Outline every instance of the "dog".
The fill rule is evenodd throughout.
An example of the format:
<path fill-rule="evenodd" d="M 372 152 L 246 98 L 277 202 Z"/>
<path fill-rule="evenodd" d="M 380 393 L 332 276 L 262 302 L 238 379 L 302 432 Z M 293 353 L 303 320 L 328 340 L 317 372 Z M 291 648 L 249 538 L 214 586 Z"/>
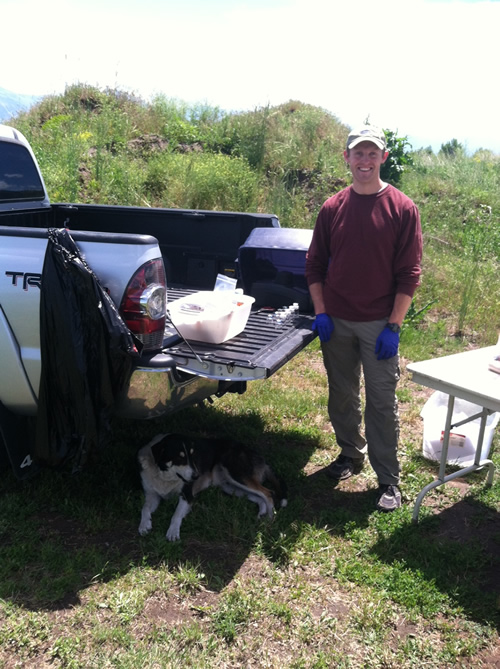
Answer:
<path fill-rule="evenodd" d="M 285 483 L 279 479 L 261 456 L 254 451 L 232 440 L 226 439 L 195 438 L 174 434 L 159 434 L 139 450 L 138 457 L 141 468 L 141 478 L 145 496 L 138 533 L 145 536 L 152 528 L 152 515 L 162 499 L 179 495 L 179 501 L 166 534 L 167 541 L 179 540 L 182 521 L 190 511 L 195 496 L 210 486 L 218 486 L 227 494 L 246 497 L 258 505 L 258 516 L 274 517 L 275 504 L 283 507 L 287 504 Z M 272 490 L 263 485 L 264 481 L 271 483 Z"/>
<path fill-rule="evenodd" d="M 285 484 L 258 453 L 231 439 L 216 439 L 186 437 L 180 434 L 159 434 L 139 450 L 138 457 L 141 468 L 141 479 L 145 497 L 138 534 L 146 535 L 152 528 L 152 516 L 162 499 L 178 495 L 179 500 L 166 535 L 168 541 L 177 541 L 180 537 L 180 529 L 183 520 L 191 510 L 194 497 L 210 486 L 217 486 L 230 495 L 245 496 L 259 507 L 259 516 L 273 517 L 276 505 L 284 508 L 287 504 Z M 266 488 L 263 482 L 268 482 L 273 488 Z"/>

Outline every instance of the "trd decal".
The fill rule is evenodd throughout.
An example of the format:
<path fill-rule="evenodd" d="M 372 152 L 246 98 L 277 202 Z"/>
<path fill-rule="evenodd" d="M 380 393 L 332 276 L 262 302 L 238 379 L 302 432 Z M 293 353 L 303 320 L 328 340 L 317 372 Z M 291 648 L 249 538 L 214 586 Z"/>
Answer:
<path fill-rule="evenodd" d="M 34 287 L 41 288 L 41 279 L 42 275 L 38 273 L 27 273 L 11 271 L 6 271 L 5 274 L 12 279 L 12 285 L 21 287 L 22 285 L 23 290 L 27 291 L 29 287 Z"/>

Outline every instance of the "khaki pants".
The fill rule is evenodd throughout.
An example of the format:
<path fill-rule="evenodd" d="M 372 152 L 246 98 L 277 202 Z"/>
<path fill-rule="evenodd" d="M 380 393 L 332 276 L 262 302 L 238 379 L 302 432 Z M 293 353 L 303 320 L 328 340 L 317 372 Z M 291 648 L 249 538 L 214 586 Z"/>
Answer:
<path fill-rule="evenodd" d="M 329 341 L 322 344 L 323 357 L 329 385 L 328 413 L 342 454 L 354 458 L 362 458 L 366 452 L 380 484 L 398 484 L 400 471 L 397 453 L 399 433 L 399 417 L 395 392 L 400 376 L 398 354 L 389 360 L 377 360 L 375 353 L 376 340 L 388 320 L 359 323 L 333 318 L 335 329 Z M 365 409 L 365 437 L 362 433 L 362 416 L 360 392 L 361 369 L 364 375 L 366 404 Z"/>

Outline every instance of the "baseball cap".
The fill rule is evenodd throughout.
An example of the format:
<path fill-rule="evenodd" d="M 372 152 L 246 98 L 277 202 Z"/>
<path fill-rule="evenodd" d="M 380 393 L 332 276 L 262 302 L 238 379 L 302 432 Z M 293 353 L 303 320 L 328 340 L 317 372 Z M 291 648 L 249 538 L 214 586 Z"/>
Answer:
<path fill-rule="evenodd" d="M 369 141 L 374 143 L 379 149 L 384 150 L 386 149 L 386 139 L 383 130 L 371 125 L 366 125 L 355 129 L 350 132 L 347 139 L 347 150 L 354 148 L 358 144 L 364 141 Z"/>

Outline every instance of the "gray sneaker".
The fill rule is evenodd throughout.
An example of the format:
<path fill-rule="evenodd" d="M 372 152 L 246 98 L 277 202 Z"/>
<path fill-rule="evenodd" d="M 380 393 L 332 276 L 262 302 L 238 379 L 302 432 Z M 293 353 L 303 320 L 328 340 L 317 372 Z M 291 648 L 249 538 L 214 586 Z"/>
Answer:
<path fill-rule="evenodd" d="M 396 485 L 380 485 L 378 490 L 377 509 L 384 512 L 391 512 L 401 507 L 401 493 L 399 487 Z"/>
<path fill-rule="evenodd" d="M 350 478 L 351 476 L 360 472 L 363 466 L 364 458 L 355 459 L 341 454 L 326 468 L 325 472 L 329 477 L 338 481 Z"/>

